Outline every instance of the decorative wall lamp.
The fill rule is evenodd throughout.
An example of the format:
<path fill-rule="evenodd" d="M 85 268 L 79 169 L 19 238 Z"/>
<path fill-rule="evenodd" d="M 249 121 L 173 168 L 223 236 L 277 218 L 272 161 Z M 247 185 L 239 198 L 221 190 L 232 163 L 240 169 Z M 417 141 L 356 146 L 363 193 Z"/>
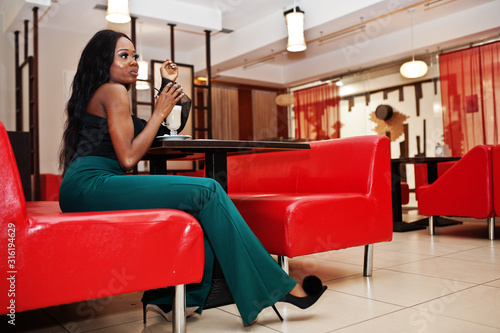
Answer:
<path fill-rule="evenodd" d="M 406 62 L 401 66 L 400 71 L 401 75 L 406 78 L 418 78 L 424 76 L 428 70 L 428 65 L 424 62 L 419 60 L 415 61 L 414 56 L 414 49 L 413 26 L 413 16 L 414 8 L 410 8 L 408 11 L 411 15 L 411 32 L 412 54 L 412 61 Z"/>
<path fill-rule="evenodd" d="M 305 16 L 303 11 L 301 11 L 299 7 L 295 6 L 295 0 L 293 9 L 284 12 L 286 20 L 288 35 L 287 51 L 292 52 L 298 52 L 306 50 L 307 47 L 305 42 L 304 33 L 304 20 Z"/>
<path fill-rule="evenodd" d="M 107 11 L 106 16 L 106 20 L 113 23 L 125 23 L 130 22 L 131 19 L 129 11 L 128 0 L 108 0 Z"/>

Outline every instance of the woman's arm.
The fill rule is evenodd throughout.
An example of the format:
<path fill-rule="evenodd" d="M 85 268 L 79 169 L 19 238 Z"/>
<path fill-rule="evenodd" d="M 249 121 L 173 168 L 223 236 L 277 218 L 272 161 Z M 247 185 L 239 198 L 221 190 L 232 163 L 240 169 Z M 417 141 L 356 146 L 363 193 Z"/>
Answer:
<path fill-rule="evenodd" d="M 127 171 L 132 170 L 144 155 L 150 147 L 162 122 L 168 115 L 176 104 L 184 95 L 181 87 L 173 83 L 169 83 L 158 96 L 153 113 L 151 117 L 142 131 L 138 136 L 134 138 L 134 128 L 130 110 L 130 102 L 128 93 L 124 85 L 112 83 L 106 83 L 100 87 L 96 93 L 106 113 L 110 135 L 120 166 Z"/>
<path fill-rule="evenodd" d="M 159 90 L 160 93 L 169 82 L 175 84 L 178 76 L 178 66 L 171 61 L 167 59 L 160 68 L 160 73 L 162 77 L 162 84 Z M 183 130 L 187 122 L 189 115 L 191 107 L 191 99 L 185 94 L 178 103 L 177 101 L 177 105 L 181 105 L 182 109 L 181 114 L 181 125 L 177 131 L 179 133 Z M 170 130 L 168 128 L 161 126 L 158 132 L 158 135 L 170 134 Z"/>
<path fill-rule="evenodd" d="M 177 131 L 179 134 L 183 130 L 187 122 L 190 113 L 192 101 L 186 94 L 181 98 L 182 99 L 175 104 L 177 105 L 181 105 L 182 108 L 181 113 L 181 124 L 178 130 Z M 177 82 L 174 82 L 168 79 L 164 78 L 162 80 L 162 85 L 158 92 L 161 92 L 164 88 L 168 83 L 176 84 L 175 83 Z M 159 130 L 158 135 L 163 135 L 167 134 L 170 135 L 170 130 L 164 126 L 161 126 Z"/>

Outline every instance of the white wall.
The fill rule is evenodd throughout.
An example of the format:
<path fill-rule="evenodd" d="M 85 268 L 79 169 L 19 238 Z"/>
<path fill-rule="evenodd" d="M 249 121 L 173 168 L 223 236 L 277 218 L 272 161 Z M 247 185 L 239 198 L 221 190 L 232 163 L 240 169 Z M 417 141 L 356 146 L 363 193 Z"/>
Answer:
<path fill-rule="evenodd" d="M 409 144 L 408 156 L 412 157 L 417 154 L 417 145 L 416 136 L 420 137 L 422 153 L 424 149 L 423 120 L 426 119 L 426 156 L 435 156 L 434 150 L 437 143 L 443 144 L 443 133 L 440 84 L 438 80 L 436 94 L 433 81 L 422 83 L 422 97 L 420 101 L 420 116 L 416 115 L 415 88 L 410 85 L 403 87 L 404 101 L 399 101 L 399 91 L 393 91 L 388 94 L 387 99 L 383 100 L 383 92 L 379 92 L 370 94 L 370 101 L 367 106 L 364 96 L 354 97 L 354 106 L 349 110 L 349 102 L 345 99 L 340 102 L 340 120 L 343 125 L 340 132 L 342 137 L 347 137 L 374 134 L 385 134 L 374 131 L 376 124 L 370 120 L 370 114 L 374 112 L 379 104 L 387 104 L 393 107 L 394 112 L 399 112 L 409 117 L 402 124 L 408 124 Z M 360 75 L 360 79 L 353 83 L 341 87 L 341 95 L 356 95 L 360 93 L 368 92 L 412 82 L 401 77 L 399 73 L 395 73 L 370 79 L 369 75 Z M 406 139 L 402 133 L 400 137 L 391 137 L 391 157 L 397 159 L 400 155 L 400 143 Z M 414 174 L 412 165 L 407 165 L 407 181 L 410 187 L 414 189 Z M 438 71 L 436 63 L 422 80 L 426 80 L 437 76 Z"/>
<path fill-rule="evenodd" d="M 64 111 L 69 91 L 65 88 L 69 88 L 70 82 L 72 75 L 76 69 L 81 52 L 89 37 L 85 35 L 68 34 L 59 30 L 41 29 L 39 36 L 39 103 L 40 159 L 40 173 L 58 173 L 58 153 L 60 146 L 63 130 L 63 125 L 65 120 Z M 66 87 L 64 77 L 66 73 L 67 77 L 66 82 Z"/>

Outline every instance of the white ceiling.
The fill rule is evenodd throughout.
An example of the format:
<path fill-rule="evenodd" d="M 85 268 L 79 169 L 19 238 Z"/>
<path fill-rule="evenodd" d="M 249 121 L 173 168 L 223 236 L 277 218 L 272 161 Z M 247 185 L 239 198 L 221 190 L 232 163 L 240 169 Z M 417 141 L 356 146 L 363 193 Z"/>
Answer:
<path fill-rule="evenodd" d="M 324 78 L 339 76 L 382 64 L 398 63 L 412 56 L 411 27 L 413 19 L 414 47 L 415 56 L 430 63 L 432 53 L 484 39 L 498 37 L 500 33 L 498 17 L 500 10 L 500 0 L 297 0 L 296 4 L 305 12 L 305 33 L 308 49 L 304 52 L 294 54 L 286 52 L 286 28 L 283 11 L 293 7 L 293 0 L 130 0 L 131 14 L 138 16 L 138 41 L 145 48 L 164 48 L 167 58 L 170 54 L 170 29 L 167 23 L 175 23 L 175 39 L 176 61 L 195 64 L 195 70 L 203 74 L 206 66 L 205 57 L 205 35 L 202 21 L 212 15 L 222 28 L 233 32 L 227 33 L 212 29 L 211 45 L 212 75 L 219 80 L 282 87 L 300 84 Z M 95 9 L 96 5 L 106 6 L 107 0 L 53 0 L 50 8 L 41 6 L 41 28 L 62 29 L 79 34 L 91 35 L 100 29 L 109 28 L 129 32 L 131 26 L 110 24 L 105 21 L 105 10 Z M 364 31 L 359 30 L 330 42 L 322 43 L 318 41 L 321 37 L 358 26 L 366 23 Z M 7 16 L 14 2 L 50 1 L 46 0 L 0 0 L 0 12 Z M 148 4 L 160 9 L 155 13 L 133 13 L 132 8 L 142 11 Z M 22 18 L 18 18 L 7 30 L 22 29 Z M 243 68 L 260 60 L 265 62 L 249 68 Z M 416 8 L 412 15 L 407 11 L 410 6 Z"/>

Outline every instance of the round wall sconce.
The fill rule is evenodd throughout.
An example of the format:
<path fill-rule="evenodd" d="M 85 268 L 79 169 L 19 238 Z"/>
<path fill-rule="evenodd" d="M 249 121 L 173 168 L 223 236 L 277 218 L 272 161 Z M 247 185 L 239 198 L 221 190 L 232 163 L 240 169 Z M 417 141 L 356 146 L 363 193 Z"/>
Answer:
<path fill-rule="evenodd" d="M 393 114 L 393 108 L 389 105 L 378 105 L 375 111 L 376 118 L 383 120 L 387 120 L 391 118 Z"/>

